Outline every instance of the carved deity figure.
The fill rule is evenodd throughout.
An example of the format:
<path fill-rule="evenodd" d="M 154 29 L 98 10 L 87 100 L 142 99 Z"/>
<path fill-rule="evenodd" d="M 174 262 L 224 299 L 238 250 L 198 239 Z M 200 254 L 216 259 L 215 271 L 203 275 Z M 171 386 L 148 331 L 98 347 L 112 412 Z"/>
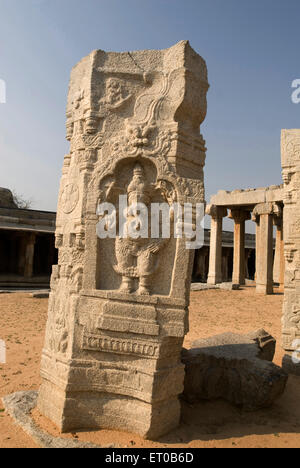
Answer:
<path fill-rule="evenodd" d="M 139 279 L 139 286 L 136 294 L 145 295 L 150 295 L 151 276 L 158 267 L 159 260 L 157 256 L 159 252 L 167 243 L 168 239 L 151 238 L 151 194 L 153 187 L 146 181 L 143 167 L 137 163 L 134 168 L 133 172 L 133 176 L 127 190 L 127 197 L 129 209 L 125 225 L 125 237 L 117 236 L 116 240 L 115 249 L 117 264 L 114 271 L 122 275 L 122 281 L 120 289 L 125 292 L 132 293 L 134 290 L 135 279 Z M 140 232 L 144 232 L 145 227 L 148 233 L 147 239 L 143 236 L 136 237 L 130 235 L 130 226 L 135 218 L 132 213 L 132 208 L 139 208 L 140 204 L 147 208 L 147 215 L 139 217 L 139 225 L 136 229 Z M 145 222 L 146 226 L 141 225 Z"/>

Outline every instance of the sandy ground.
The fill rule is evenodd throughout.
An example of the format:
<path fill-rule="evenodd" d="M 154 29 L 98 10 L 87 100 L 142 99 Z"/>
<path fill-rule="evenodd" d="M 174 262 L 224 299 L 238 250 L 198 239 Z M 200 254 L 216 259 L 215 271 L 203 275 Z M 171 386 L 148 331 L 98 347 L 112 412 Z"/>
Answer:
<path fill-rule="evenodd" d="M 123 447 L 228 447 L 232 448 L 253 447 L 300 447 L 300 406 L 299 402 L 300 388 L 300 377 L 290 376 L 286 392 L 273 408 L 253 413 L 244 413 L 222 401 L 203 403 L 191 406 L 183 404 L 182 423 L 178 429 L 157 442 L 145 441 L 135 435 L 113 431 L 84 432 L 65 436 L 73 437 L 103 445 L 112 444 Z M 283 296 L 278 294 L 271 296 L 256 295 L 253 287 L 231 292 L 218 290 L 211 290 L 192 293 L 190 312 L 190 332 L 186 338 L 186 348 L 195 339 L 229 331 L 244 333 L 263 327 L 278 340 L 275 362 L 280 365 L 283 354 L 280 345 L 280 322 Z M 39 388 L 39 365 L 46 319 L 48 301 L 44 299 L 35 299 L 23 294 L 0 294 L 0 338 L 7 342 L 7 364 L 0 366 L 0 397 L 16 391 L 35 389 Z M 12 421 L 4 412 L 0 403 L 0 448 L 33 448 L 37 445 L 19 428 Z M 34 416 L 41 426 L 59 436 L 55 427 L 35 411 Z"/>

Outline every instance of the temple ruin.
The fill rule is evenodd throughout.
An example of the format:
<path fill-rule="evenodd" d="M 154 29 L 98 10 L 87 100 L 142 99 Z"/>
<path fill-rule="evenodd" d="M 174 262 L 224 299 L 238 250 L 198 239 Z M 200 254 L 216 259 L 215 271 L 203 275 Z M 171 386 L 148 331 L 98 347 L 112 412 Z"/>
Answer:
<path fill-rule="evenodd" d="M 283 347 L 287 352 L 283 362 L 284 368 L 299 375 L 300 373 L 300 264 L 300 129 L 282 131 L 281 145 L 282 163 L 284 186 L 284 204 L 283 227 L 285 266 L 285 290 L 283 312 Z"/>
<path fill-rule="evenodd" d="M 52 269 L 52 265 L 57 262 L 57 254 L 54 239 L 56 213 L 25 209 L 19 209 L 14 200 L 11 191 L 0 187 L 0 288 L 16 288 L 29 287 L 36 288 L 49 287 L 50 277 Z"/>
<path fill-rule="evenodd" d="M 181 359 L 183 339 L 188 330 L 188 308 L 194 251 L 186 248 L 187 239 L 172 237 L 168 239 L 155 238 L 137 239 L 133 237 L 98 238 L 97 227 L 102 221 L 99 204 L 107 203 L 116 205 L 120 195 L 128 202 L 143 203 L 146 207 L 150 202 L 204 204 L 203 168 L 205 160 L 205 142 L 198 129 L 206 116 L 207 71 L 205 61 L 193 51 L 188 42 L 181 42 L 168 50 L 119 53 L 93 52 L 72 70 L 67 109 L 67 136 L 71 143 L 70 153 L 65 157 L 57 217 L 56 244 L 59 250 L 58 265 L 53 269 L 46 336 L 41 365 L 42 385 L 40 389 L 38 409 L 63 431 L 81 428 L 105 428 L 132 431 L 148 438 L 155 438 L 177 427 L 180 419 L 179 395 L 183 392 L 184 368 Z M 125 225 L 131 222 L 128 214 Z"/>
<path fill-rule="evenodd" d="M 234 250 L 232 282 L 238 285 L 245 285 L 247 270 L 246 266 L 248 255 L 245 243 L 245 224 L 247 220 L 253 220 L 256 224 L 256 259 L 255 263 L 256 267 L 255 277 L 256 283 L 256 289 L 258 293 L 273 294 L 274 283 L 278 283 L 281 291 L 284 291 L 284 259 L 283 236 L 283 220 L 284 190 L 283 186 L 272 186 L 267 188 L 243 190 L 236 190 L 232 192 L 221 191 L 211 198 L 210 204 L 207 208 L 207 214 L 211 216 L 210 258 L 208 280 L 208 284 L 217 284 L 223 282 L 222 265 L 222 231 L 223 219 L 228 216 L 234 221 Z M 273 226 L 276 226 L 275 257 L 274 249 Z"/>

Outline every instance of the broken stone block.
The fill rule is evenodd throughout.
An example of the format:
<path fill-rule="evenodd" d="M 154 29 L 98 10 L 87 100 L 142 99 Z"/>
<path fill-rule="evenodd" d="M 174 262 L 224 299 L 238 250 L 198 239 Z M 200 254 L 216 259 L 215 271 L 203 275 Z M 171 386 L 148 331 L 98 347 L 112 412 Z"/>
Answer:
<path fill-rule="evenodd" d="M 32 298 L 39 299 L 45 299 L 49 298 L 50 293 L 48 292 L 50 291 L 39 291 L 35 292 L 30 294 L 30 295 Z"/>
<path fill-rule="evenodd" d="M 226 333 L 205 339 L 195 341 L 190 350 L 183 350 L 182 359 L 185 366 L 185 381 L 183 398 L 191 403 L 203 400 L 225 399 L 231 403 L 240 407 L 247 411 L 252 411 L 271 406 L 274 401 L 283 394 L 287 382 L 288 376 L 282 369 L 271 362 L 274 356 L 276 341 L 263 330 L 245 335 L 230 333 Z"/>
<path fill-rule="evenodd" d="M 230 282 L 224 282 L 219 284 L 219 288 L 223 290 L 227 290 L 231 291 L 234 290 L 238 290 L 240 289 L 240 285 L 239 284 L 235 284 Z"/>

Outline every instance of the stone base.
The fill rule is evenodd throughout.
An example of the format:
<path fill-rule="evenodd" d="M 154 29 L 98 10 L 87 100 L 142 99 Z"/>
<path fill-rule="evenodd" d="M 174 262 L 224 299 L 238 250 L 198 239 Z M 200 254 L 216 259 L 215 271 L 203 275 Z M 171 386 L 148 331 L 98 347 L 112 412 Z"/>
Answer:
<path fill-rule="evenodd" d="M 292 355 L 293 354 L 286 354 L 283 358 L 282 364 L 282 368 L 289 374 L 293 374 L 299 376 L 300 376 L 300 361 L 298 364 L 295 362 L 293 362 Z"/>
<path fill-rule="evenodd" d="M 16 424 L 20 426 L 41 448 L 111 448 L 111 446 L 107 447 L 102 447 L 89 443 L 83 443 L 75 440 L 59 438 L 53 436 L 38 427 L 31 416 L 31 412 L 36 408 L 38 396 L 38 393 L 33 391 L 29 391 L 27 392 L 20 392 L 6 396 L 2 399 L 5 409 L 14 420 Z"/>
<path fill-rule="evenodd" d="M 147 403 L 130 397 L 106 393 L 88 392 L 65 393 L 49 382 L 44 382 L 40 389 L 38 403 L 38 409 L 43 415 L 53 421 L 62 433 L 81 430 L 95 430 L 99 429 L 116 430 L 131 432 L 139 435 L 146 439 L 156 439 L 164 435 L 178 427 L 180 420 L 181 409 L 178 398 L 170 399 L 164 402 L 152 404 Z"/>
<path fill-rule="evenodd" d="M 273 288 L 273 284 L 271 285 L 264 285 L 256 284 L 256 292 L 259 294 L 272 295 L 274 291 Z"/>

